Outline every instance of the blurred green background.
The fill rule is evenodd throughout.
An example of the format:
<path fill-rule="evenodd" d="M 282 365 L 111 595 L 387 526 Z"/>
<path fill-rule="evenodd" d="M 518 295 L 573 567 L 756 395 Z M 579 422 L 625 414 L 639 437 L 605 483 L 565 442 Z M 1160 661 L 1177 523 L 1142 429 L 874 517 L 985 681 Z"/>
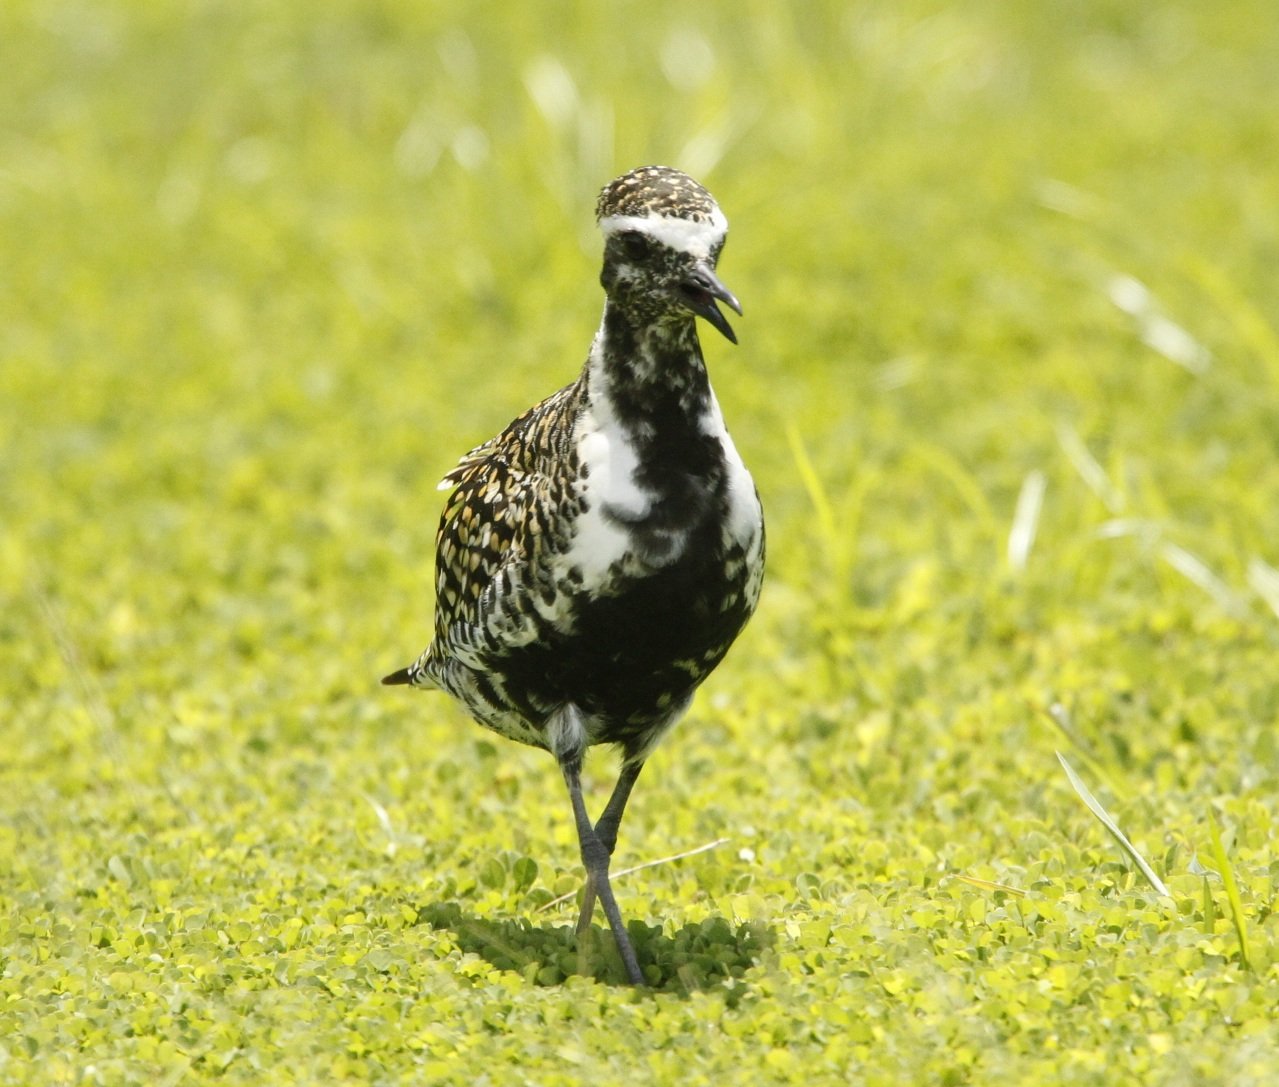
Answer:
<path fill-rule="evenodd" d="M 1279 12 L 1268 2 L 665 3 L 130 3 L 9 0 L 0 12 L 0 1082 L 37 1083 L 674 1081 L 932 1082 L 1265 1083 L 1278 1058 L 1279 932 L 1274 915 L 1279 631 L 1279 77 Z M 462 453 L 578 372 L 599 315 L 594 195 L 615 174 L 648 161 L 683 167 L 713 189 L 734 228 L 720 270 L 745 306 L 738 349 L 707 337 L 711 378 L 769 515 L 770 572 L 759 616 L 647 770 L 627 817 L 615 869 L 722 842 L 617 881 L 659 996 L 624 990 L 606 939 L 578 954 L 568 929 L 580 874 L 566 800 L 551 759 L 489 737 L 444 700 L 375 686 L 427 642 L 438 479 Z M 1169 887 L 1156 895 L 1071 790 L 1053 753 L 1062 749 Z M 601 799 L 614 768 L 600 751 L 588 769 Z"/>

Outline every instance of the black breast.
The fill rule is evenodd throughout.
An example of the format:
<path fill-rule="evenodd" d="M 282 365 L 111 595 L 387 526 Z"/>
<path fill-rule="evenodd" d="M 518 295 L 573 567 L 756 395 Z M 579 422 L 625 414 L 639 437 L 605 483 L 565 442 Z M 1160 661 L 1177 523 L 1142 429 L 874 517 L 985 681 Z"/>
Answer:
<path fill-rule="evenodd" d="M 659 492 L 663 497 L 642 521 L 620 522 L 633 537 L 635 554 L 659 560 L 659 565 L 639 575 L 622 571 L 600 592 L 564 589 L 569 620 L 561 629 L 545 625 L 537 642 L 512 651 L 501 662 L 506 696 L 534 719 L 537 707 L 571 701 L 602 726 L 601 741 L 619 743 L 632 750 L 642 748 L 650 730 L 659 727 L 721 660 L 752 612 L 747 590 L 748 572 L 741 546 L 726 540 L 727 494 L 722 452 L 712 438 L 682 452 L 702 460 L 699 472 L 668 472 Z"/>

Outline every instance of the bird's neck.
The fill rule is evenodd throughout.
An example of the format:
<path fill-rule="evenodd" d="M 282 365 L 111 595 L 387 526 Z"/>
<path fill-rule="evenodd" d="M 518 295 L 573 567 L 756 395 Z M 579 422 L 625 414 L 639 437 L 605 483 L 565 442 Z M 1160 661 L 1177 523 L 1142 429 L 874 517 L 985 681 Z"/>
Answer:
<path fill-rule="evenodd" d="M 602 320 L 591 349 L 585 372 L 589 397 L 599 413 L 609 416 L 637 436 L 654 438 L 687 428 L 696 428 L 715 404 L 694 319 L 644 323 L 609 301 L 605 306 Z"/>

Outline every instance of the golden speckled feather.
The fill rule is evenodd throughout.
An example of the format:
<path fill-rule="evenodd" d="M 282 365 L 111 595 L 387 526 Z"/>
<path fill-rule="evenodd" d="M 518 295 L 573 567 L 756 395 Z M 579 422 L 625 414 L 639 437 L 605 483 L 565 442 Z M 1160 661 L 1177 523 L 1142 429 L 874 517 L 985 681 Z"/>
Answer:
<path fill-rule="evenodd" d="M 500 434 L 469 451 L 444 478 L 440 486 L 452 488 L 441 515 L 437 534 L 435 635 L 442 651 L 453 638 L 479 623 L 485 611 L 480 602 L 505 570 L 509 578 L 515 567 L 537 565 L 547 540 L 547 526 L 554 522 L 566 497 L 565 486 L 574 477 L 573 423 L 585 400 L 581 379 L 556 392 L 516 418 Z"/>

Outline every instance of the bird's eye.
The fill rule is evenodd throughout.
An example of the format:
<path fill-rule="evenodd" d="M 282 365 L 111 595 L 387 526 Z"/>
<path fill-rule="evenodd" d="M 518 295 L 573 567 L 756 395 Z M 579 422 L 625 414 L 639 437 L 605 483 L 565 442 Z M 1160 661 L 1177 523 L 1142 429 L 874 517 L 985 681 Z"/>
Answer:
<path fill-rule="evenodd" d="M 620 235 L 619 241 L 625 255 L 629 258 L 635 260 L 643 260 L 648 254 L 648 245 L 647 240 L 643 234 L 637 231 L 629 231 Z"/>

